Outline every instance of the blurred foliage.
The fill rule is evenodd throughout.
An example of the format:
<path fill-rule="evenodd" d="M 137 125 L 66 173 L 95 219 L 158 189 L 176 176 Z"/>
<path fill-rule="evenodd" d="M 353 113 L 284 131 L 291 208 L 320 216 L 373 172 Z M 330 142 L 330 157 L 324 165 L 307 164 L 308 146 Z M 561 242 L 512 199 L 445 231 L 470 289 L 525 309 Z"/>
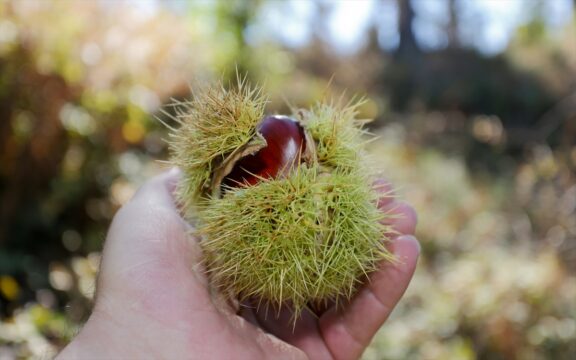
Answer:
<path fill-rule="evenodd" d="M 165 167 L 160 160 L 166 160 L 165 131 L 154 118 L 170 99 L 187 97 L 197 84 L 217 78 L 234 79 L 236 70 L 263 86 L 271 98 L 269 112 L 287 112 L 286 100 L 298 107 L 345 92 L 345 97 L 364 96 L 367 100 L 360 110 L 363 117 L 375 119 L 371 130 L 381 137 L 371 147 L 389 178 L 399 185 L 398 193 L 416 206 L 420 216 L 418 232 L 424 253 L 415 278 L 405 298 L 364 356 L 368 359 L 570 359 L 576 356 L 576 19 L 554 36 L 539 13 L 517 29 L 506 52 L 488 58 L 450 33 L 450 42 L 444 49 L 425 51 L 418 46 L 410 25 L 414 15 L 407 0 L 374 2 L 399 4 L 404 21 L 398 28 L 400 44 L 396 50 L 384 50 L 377 41 L 377 22 L 367 29 L 365 46 L 354 54 L 340 55 L 325 41 L 323 20 L 334 4 L 315 0 L 311 43 L 294 49 L 269 36 L 258 42 L 253 37 L 266 31 L 260 21 L 277 13 L 289 15 L 289 3 L 258 1 L 169 2 L 147 7 L 124 1 L 46 1 L 0 1 L 0 283 L 0 358 L 34 358 L 53 355 L 71 338 L 89 314 L 102 243 L 113 214 L 143 181 Z M 449 32 L 459 22 L 452 10 Z"/>

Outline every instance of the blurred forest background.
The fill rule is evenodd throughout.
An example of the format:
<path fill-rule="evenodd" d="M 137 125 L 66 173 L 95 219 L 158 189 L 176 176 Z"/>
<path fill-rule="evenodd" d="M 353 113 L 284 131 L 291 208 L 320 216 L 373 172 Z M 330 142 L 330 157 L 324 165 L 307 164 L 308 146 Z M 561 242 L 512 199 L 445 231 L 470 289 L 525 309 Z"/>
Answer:
<path fill-rule="evenodd" d="M 575 359 L 576 351 L 576 0 L 507 0 L 225 1 L 97 0 L 91 1 L 3 0 L 0 7 L 0 359 L 50 357 L 66 344 L 89 314 L 102 243 L 113 214 L 145 179 L 160 171 L 166 157 L 165 130 L 155 118 L 171 98 L 187 98 L 198 82 L 235 78 L 236 67 L 253 82 L 262 84 L 271 98 L 269 112 L 287 112 L 286 100 L 303 107 L 325 97 L 358 94 L 366 97 L 361 116 L 375 119 L 369 128 L 380 138 L 371 145 L 388 177 L 399 185 L 399 194 L 417 207 L 420 218 L 418 232 L 424 254 L 406 297 L 365 354 L 365 359 Z"/>

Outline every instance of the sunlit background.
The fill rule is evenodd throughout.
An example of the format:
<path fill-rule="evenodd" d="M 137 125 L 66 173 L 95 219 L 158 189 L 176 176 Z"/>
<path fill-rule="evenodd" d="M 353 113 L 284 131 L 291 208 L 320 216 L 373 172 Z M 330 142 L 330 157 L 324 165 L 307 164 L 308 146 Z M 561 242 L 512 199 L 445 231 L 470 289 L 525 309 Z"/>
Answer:
<path fill-rule="evenodd" d="M 375 118 L 369 129 L 380 138 L 371 145 L 388 177 L 398 185 L 398 192 L 418 209 L 423 256 L 406 297 L 365 354 L 365 359 L 575 359 L 576 351 L 576 0 L 515 0 L 219 1 L 103 0 L 85 1 L 13 0 L 0 3 L 0 359 L 50 357 L 66 344 L 89 314 L 102 243 L 113 214 L 145 179 L 162 170 L 167 154 L 164 129 L 156 119 L 171 98 L 187 98 L 198 84 L 219 79 L 234 80 L 236 69 L 270 94 L 269 112 L 287 112 L 287 102 L 301 107 L 332 96 L 365 96 L 361 117 Z"/>

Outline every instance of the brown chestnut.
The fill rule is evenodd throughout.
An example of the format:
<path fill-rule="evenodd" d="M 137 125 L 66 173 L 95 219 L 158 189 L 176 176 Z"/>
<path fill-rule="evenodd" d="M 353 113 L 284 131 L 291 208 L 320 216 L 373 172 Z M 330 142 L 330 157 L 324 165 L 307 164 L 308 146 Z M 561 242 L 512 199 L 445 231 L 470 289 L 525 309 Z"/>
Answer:
<path fill-rule="evenodd" d="M 306 147 L 305 135 L 303 129 L 298 122 L 289 117 L 280 115 L 272 115 L 264 118 L 259 124 L 257 129 L 266 141 L 267 145 L 254 154 L 243 157 L 235 164 L 231 172 L 223 179 L 223 185 L 233 187 L 244 185 L 255 185 L 262 178 L 274 178 L 285 175 L 293 166 L 297 166 L 300 162 Z"/>

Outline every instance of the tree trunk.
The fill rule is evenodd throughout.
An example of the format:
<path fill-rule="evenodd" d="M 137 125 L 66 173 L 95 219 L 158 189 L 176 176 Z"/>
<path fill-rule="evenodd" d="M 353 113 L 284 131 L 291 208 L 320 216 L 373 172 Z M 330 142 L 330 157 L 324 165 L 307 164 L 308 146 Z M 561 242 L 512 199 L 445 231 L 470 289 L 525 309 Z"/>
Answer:
<path fill-rule="evenodd" d="M 413 59 L 414 57 L 419 55 L 420 50 L 417 43 L 412 27 L 415 16 L 414 10 L 410 0 L 397 0 L 399 20 L 398 23 L 398 31 L 400 40 L 396 55 L 399 58 L 403 60 Z"/>
<path fill-rule="evenodd" d="M 460 40 L 458 30 L 459 25 L 458 21 L 458 17 L 456 9 L 456 0 L 449 0 L 448 6 L 449 14 L 449 22 L 447 26 L 448 47 L 452 48 L 456 48 L 460 46 Z"/>

